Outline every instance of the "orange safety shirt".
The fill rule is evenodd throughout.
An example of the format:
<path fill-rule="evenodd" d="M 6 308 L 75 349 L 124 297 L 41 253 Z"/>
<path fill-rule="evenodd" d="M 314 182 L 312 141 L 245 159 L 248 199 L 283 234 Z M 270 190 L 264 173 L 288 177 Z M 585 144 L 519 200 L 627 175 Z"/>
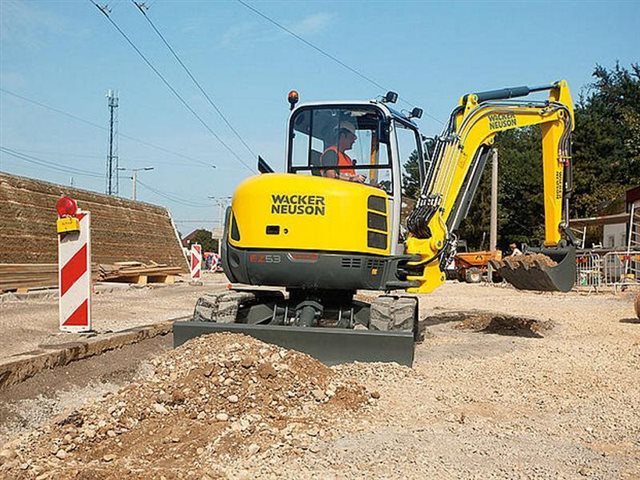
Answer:
<path fill-rule="evenodd" d="M 353 167 L 353 162 L 351 158 L 345 153 L 338 150 L 337 146 L 334 145 L 327 148 L 323 153 L 321 157 L 321 160 L 327 152 L 332 151 L 336 153 L 338 158 L 338 166 L 346 166 Z M 339 169 L 338 172 L 340 174 L 346 174 L 354 176 L 357 174 L 353 168 L 345 168 L 343 169 Z M 323 167 L 329 167 L 326 165 L 322 164 Z"/>

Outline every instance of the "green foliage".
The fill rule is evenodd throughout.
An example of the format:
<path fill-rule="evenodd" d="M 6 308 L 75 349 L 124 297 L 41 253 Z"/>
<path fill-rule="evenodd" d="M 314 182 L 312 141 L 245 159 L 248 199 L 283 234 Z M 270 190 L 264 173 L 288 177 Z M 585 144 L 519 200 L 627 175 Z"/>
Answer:
<path fill-rule="evenodd" d="M 197 243 L 201 245 L 203 252 L 218 252 L 218 239 L 212 239 L 212 235 L 211 231 L 203 229 L 199 229 L 192 238 L 191 243 Z"/>
<path fill-rule="evenodd" d="M 402 173 L 402 195 L 417 200 L 420 190 L 418 155 L 417 150 L 414 150 L 405 164 L 403 165 L 404 169 Z M 428 158 L 432 158 L 435 145 L 434 139 L 428 139 L 424 145 Z"/>
<path fill-rule="evenodd" d="M 640 65 L 633 64 L 630 71 L 617 65 L 611 71 L 598 65 L 593 74 L 596 80 L 582 92 L 576 106 L 576 130 L 573 137 L 573 146 L 575 191 L 572 215 L 580 217 L 598 214 L 628 188 L 640 184 Z"/>
<path fill-rule="evenodd" d="M 402 174 L 402 191 L 404 195 L 413 199 L 417 199 L 420 189 L 418 155 L 417 150 L 414 150 L 407 161 L 404 165 L 404 170 Z"/>

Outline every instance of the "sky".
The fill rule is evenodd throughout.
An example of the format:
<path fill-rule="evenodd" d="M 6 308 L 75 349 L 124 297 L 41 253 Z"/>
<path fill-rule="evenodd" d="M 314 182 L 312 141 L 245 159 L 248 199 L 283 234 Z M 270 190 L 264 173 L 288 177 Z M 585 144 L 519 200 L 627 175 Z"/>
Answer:
<path fill-rule="evenodd" d="M 576 100 L 592 80 L 595 64 L 611 68 L 618 61 L 623 67 L 640 61 L 637 26 L 640 21 L 640 2 L 539 1 L 523 2 L 301 1 L 178 1 L 146 0 L 146 13 L 241 139 L 233 132 L 177 62 L 144 16 L 130 0 L 100 1 L 110 9 L 109 17 L 202 121 L 197 119 L 145 62 L 102 12 L 90 0 L 48 1 L 0 0 L 0 171 L 104 193 L 109 119 L 106 94 L 109 89 L 118 92 L 118 166 L 128 169 L 154 167 L 138 173 L 137 200 L 166 206 L 184 235 L 195 228 L 210 228 L 219 222 L 220 200 L 231 196 L 238 183 L 255 172 L 257 153 L 280 172 L 284 167 L 286 124 L 289 114 L 287 92 L 295 88 L 303 101 L 367 100 L 394 89 L 403 100 L 426 111 L 419 125 L 428 137 L 438 133 L 461 94 L 518 85 L 538 85 L 566 78 Z M 132 197 L 131 170 L 124 170 L 119 181 L 119 196 Z M 265 16 L 294 33 L 299 39 L 274 24 Z"/>

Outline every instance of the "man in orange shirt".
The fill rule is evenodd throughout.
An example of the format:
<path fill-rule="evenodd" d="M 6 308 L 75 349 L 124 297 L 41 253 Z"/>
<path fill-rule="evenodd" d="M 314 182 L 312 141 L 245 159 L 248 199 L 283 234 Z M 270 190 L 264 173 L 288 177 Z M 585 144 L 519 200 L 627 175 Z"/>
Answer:
<path fill-rule="evenodd" d="M 365 181 L 365 176 L 357 173 L 353 168 L 354 162 L 344 151 L 350 150 L 357 138 L 355 126 L 349 122 L 340 122 L 338 129 L 338 140 L 337 145 L 333 145 L 325 149 L 320 158 L 320 164 L 324 167 L 338 166 L 351 168 L 331 169 L 328 168 L 321 170 L 322 175 L 329 178 L 333 178 L 362 183 Z"/>

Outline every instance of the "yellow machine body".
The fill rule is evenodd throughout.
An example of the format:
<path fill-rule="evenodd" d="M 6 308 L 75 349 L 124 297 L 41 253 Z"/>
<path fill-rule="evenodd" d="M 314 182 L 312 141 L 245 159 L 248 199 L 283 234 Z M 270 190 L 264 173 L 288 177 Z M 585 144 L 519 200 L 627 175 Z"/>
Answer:
<path fill-rule="evenodd" d="M 231 227 L 228 242 L 234 247 L 244 249 L 267 249 L 293 251 L 336 252 L 388 255 L 390 251 L 387 197 L 385 192 L 375 187 L 322 177 L 272 173 L 248 178 L 239 185 L 232 198 L 232 215 L 231 222 L 235 222 L 237 234 L 235 238 Z"/>

